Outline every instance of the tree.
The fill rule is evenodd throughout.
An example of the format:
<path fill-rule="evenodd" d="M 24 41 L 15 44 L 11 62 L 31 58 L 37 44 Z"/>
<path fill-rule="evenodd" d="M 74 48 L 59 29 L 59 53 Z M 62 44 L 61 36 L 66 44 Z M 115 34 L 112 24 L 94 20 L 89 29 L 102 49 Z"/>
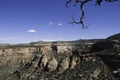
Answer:
<path fill-rule="evenodd" d="M 84 21 L 85 12 L 84 11 L 84 5 L 88 3 L 90 1 L 92 1 L 92 0 L 68 0 L 67 1 L 65 6 L 68 7 L 68 3 L 69 4 L 72 2 L 74 2 L 74 7 L 77 5 L 81 6 L 80 7 L 80 9 L 82 13 L 80 17 L 79 21 L 76 21 L 73 15 L 72 14 L 72 19 L 73 21 L 69 23 L 76 24 L 81 24 L 82 26 L 82 28 L 86 28 L 88 26 L 85 26 Z M 96 1 L 96 5 L 100 6 L 103 1 L 104 0 L 93 0 L 93 1 Z M 118 1 L 120 0 L 105 0 L 105 2 L 111 2 Z"/>

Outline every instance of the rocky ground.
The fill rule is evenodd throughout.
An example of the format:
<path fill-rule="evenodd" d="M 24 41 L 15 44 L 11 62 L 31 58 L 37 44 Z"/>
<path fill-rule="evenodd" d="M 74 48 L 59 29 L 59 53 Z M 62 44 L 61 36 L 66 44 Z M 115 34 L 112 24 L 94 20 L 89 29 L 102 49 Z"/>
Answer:
<path fill-rule="evenodd" d="M 114 35 L 104 40 L 92 41 L 92 45 L 90 40 L 86 42 L 87 41 L 82 41 L 82 45 L 80 41 L 75 42 L 78 44 L 73 44 L 73 42 L 68 45 L 68 43 L 60 42 L 59 43 L 61 45 L 57 46 L 58 42 L 54 42 L 56 43 L 51 45 L 52 42 L 46 43 L 50 45 L 48 46 L 44 41 L 45 46 L 44 46 L 42 41 L 42 46 L 39 46 L 41 45 L 37 43 L 37 45 L 35 42 L 31 44 L 31 43 L 26 46 L 20 45 L 15 45 L 9 46 L 11 45 L 4 46 L 0 46 L 0 80 L 120 80 L 120 34 L 116 34 L 118 35 Z M 68 46 L 63 46 L 63 45 L 67 45 Z"/>

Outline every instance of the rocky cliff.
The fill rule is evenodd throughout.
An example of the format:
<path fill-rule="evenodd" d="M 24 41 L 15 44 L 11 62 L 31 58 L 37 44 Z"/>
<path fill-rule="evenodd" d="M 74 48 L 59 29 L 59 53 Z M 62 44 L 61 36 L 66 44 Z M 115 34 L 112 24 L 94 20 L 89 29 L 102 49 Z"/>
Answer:
<path fill-rule="evenodd" d="M 104 40 L 86 40 L 68 41 L 62 42 L 64 41 L 56 42 L 40 42 L 42 41 L 37 42 L 33 42 L 28 44 L 10 45 L 0 45 L 0 80 L 119 80 L 120 78 L 120 42 L 115 37 L 115 40 L 113 35 L 112 38 L 111 38 Z"/>
<path fill-rule="evenodd" d="M 54 52 L 47 54 L 42 54 L 42 52 L 38 54 L 33 58 L 35 59 L 30 60 L 24 67 L 19 70 L 15 71 L 12 76 L 11 76 L 6 80 L 90 80 L 88 79 L 95 80 L 115 80 L 115 79 L 112 74 L 108 67 L 107 67 L 101 59 L 92 55 L 88 54 L 83 55 L 79 53 L 74 54 L 71 52 L 73 54 L 68 55 L 68 53 L 60 54 L 52 53 Z"/>

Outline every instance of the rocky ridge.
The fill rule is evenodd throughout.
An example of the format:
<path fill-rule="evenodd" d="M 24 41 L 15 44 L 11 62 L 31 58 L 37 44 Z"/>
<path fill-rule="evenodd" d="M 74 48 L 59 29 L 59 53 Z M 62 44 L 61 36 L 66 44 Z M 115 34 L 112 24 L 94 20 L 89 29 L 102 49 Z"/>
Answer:
<path fill-rule="evenodd" d="M 115 80 L 115 79 L 112 75 L 112 74 L 109 70 L 109 68 L 105 65 L 101 59 L 96 57 L 89 54 L 87 54 L 83 55 L 79 53 L 73 54 L 68 56 L 67 54 L 62 55 L 58 54 L 51 53 L 51 56 L 49 52 L 49 54 L 42 54 L 42 52 L 37 55 L 30 61 L 19 71 L 14 72 L 14 76 L 9 77 L 8 80 L 70 80 L 77 79 L 84 80 L 88 79 L 95 80 L 101 80 L 101 78 L 103 78 L 102 80 L 107 80 L 105 79 L 111 80 Z M 77 56 L 78 55 L 80 56 Z M 58 56 L 60 57 L 57 57 Z"/>
<path fill-rule="evenodd" d="M 3 80 L 119 80 L 120 78 L 120 42 L 116 37 L 115 39 L 113 35 L 112 38 L 110 37 L 104 40 L 94 41 L 91 42 L 90 40 L 86 42 L 87 41 L 82 40 L 82 41 L 65 42 L 46 42 L 48 43 L 42 42 L 36 42 L 25 45 L 16 45 L 0 46 L 0 62 L 1 60 L 0 67 L 0 79 Z M 117 37 L 120 36 L 120 35 L 117 35 Z"/>

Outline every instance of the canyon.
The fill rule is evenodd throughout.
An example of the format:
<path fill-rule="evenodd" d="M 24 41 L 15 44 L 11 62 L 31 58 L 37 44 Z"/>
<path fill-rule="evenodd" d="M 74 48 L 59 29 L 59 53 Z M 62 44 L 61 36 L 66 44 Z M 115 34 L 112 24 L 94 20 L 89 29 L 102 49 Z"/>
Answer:
<path fill-rule="evenodd" d="M 120 35 L 117 34 L 117 38 L 116 39 L 116 35 L 110 37 L 106 39 L 96 39 L 86 40 L 66 41 L 43 42 L 45 41 L 32 42 L 27 44 L 1 44 L 0 47 L 0 80 L 75 80 L 73 79 L 78 80 L 78 79 L 83 80 L 119 80 L 120 78 L 120 59 L 119 61 L 120 55 L 120 43 L 119 39 Z"/>

